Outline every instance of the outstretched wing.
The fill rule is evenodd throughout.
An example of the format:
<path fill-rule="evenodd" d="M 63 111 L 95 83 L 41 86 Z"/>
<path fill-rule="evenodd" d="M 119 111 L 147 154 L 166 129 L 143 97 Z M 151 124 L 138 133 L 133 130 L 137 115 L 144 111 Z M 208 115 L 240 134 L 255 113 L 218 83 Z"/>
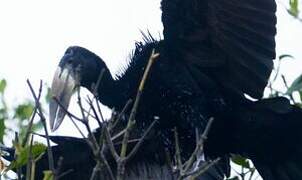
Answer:
<path fill-rule="evenodd" d="M 273 67 L 272 61 L 275 57 L 275 50 L 276 18 L 275 14 L 276 8 L 276 4 L 274 0 L 162 0 L 162 19 L 164 27 L 164 36 L 166 45 L 170 48 L 171 52 L 189 62 L 197 65 L 201 67 L 212 67 L 217 68 L 216 77 L 223 85 L 236 91 L 241 94 L 245 93 L 255 98 L 261 98 Z"/>

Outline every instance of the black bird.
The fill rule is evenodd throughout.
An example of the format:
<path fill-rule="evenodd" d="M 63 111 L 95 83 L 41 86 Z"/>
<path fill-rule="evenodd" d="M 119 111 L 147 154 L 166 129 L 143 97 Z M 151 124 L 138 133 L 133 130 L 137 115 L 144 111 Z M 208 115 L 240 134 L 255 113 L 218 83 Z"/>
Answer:
<path fill-rule="evenodd" d="M 58 172 L 56 172 L 60 180 L 71 180 L 69 179 L 77 180 L 90 179 L 96 164 L 95 158 L 91 149 L 86 140 L 82 138 L 69 137 L 63 136 L 49 136 L 50 140 L 57 144 L 53 146 L 52 145 L 53 157 Z M 134 157 L 126 164 L 125 176 L 125 180 L 136 180 L 155 179 L 168 180 L 177 179 L 177 174 L 172 172 L 172 169 L 166 161 L 166 154 L 165 145 L 163 145 L 158 135 L 157 135 L 145 140 Z M 198 179 L 203 180 L 223 179 L 223 172 L 221 172 L 220 163 L 218 163 L 209 168 L 206 172 L 199 176 Z M 36 163 L 35 172 L 35 179 L 43 179 L 44 175 L 43 171 L 48 170 L 49 168 L 49 160 L 46 152 Z M 104 154 L 109 164 L 114 175 L 116 175 L 116 163 L 109 150 L 110 149 L 104 149 Z M 0 147 L 1 150 L 10 154 L 4 156 L 4 158 L 9 161 L 14 161 L 14 149 L 12 148 Z M 97 178 L 103 180 L 111 179 L 107 169 L 103 167 L 100 174 Z M 23 175 L 26 174 L 27 167 L 25 166 L 21 168 Z M 93 133 L 95 137 L 99 137 L 100 133 L 101 132 L 97 131 Z M 129 150 L 134 147 L 135 143 L 129 143 Z M 120 145 L 116 145 L 115 148 L 120 149 Z M 24 175 L 21 179 L 25 179 Z M 60 161 L 60 166 L 57 165 Z M 200 164 L 204 163 L 202 160 Z"/>
<path fill-rule="evenodd" d="M 290 104 L 286 98 L 277 98 L 260 100 L 273 67 L 273 61 L 275 57 L 276 7 L 275 0 L 162 0 L 162 20 L 164 27 L 164 39 L 157 41 L 152 38 L 147 39 L 145 43 L 138 43 L 133 56 L 125 72 L 116 79 L 114 79 L 102 59 L 95 54 L 84 48 L 75 46 L 68 48 L 63 57 L 55 74 L 52 86 L 52 92 L 61 102 L 67 108 L 73 91 L 76 86 L 83 86 L 92 92 L 92 85 L 96 83 L 102 68 L 105 72 L 101 84 L 98 88 L 98 97 L 100 102 L 110 107 L 120 111 L 127 100 L 134 98 L 147 61 L 153 49 L 161 55 L 152 68 L 142 96 L 142 102 L 138 108 L 136 128 L 144 131 L 154 119 L 159 119 L 159 125 L 155 128 L 160 134 L 165 146 L 173 150 L 173 134 L 170 129 L 176 127 L 182 136 L 180 140 L 184 157 L 191 153 L 195 145 L 195 129 L 197 128 L 202 132 L 210 117 L 214 117 L 215 121 L 206 146 L 206 157 L 211 158 L 236 153 L 246 156 L 252 159 L 260 173 L 265 180 L 285 180 L 302 179 L 302 156 L 301 135 L 299 128 L 302 124 L 302 110 Z M 64 111 L 53 101 L 50 105 L 50 123 L 52 130 L 56 130 L 64 119 Z M 259 101 L 253 102 L 244 96 L 248 95 Z M 228 168 L 220 166 L 227 175 Z"/>
<path fill-rule="evenodd" d="M 126 166 L 128 174 L 126 175 L 126 179 L 146 179 L 146 177 L 153 179 L 175 179 L 175 174 L 172 173 L 166 161 L 166 149 L 169 148 L 170 152 L 174 153 L 173 134 L 172 130 L 176 126 L 172 124 L 166 124 L 164 127 L 156 127 L 162 130 L 151 133 L 154 134 L 146 140 L 135 157 Z M 53 147 L 55 163 L 61 157 L 65 157 L 63 163 L 61 172 L 65 172 L 71 169 L 74 170 L 62 178 L 71 179 L 86 179 L 90 177 L 95 164 L 95 160 L 91 151 L 85 140 L 81 138 L 66 137 L 58 136 L 51 136 L 50 139 L 58 145 Z M 95 73 L 77 76 L 73 71 L 67 71 L 63 70 L 59 67 L 54 78 L 52 86 L 52 90 L 55 95 L 60 98 L 61 102 L 68 107 L 68 101 L 72 94 L 67 92 L 72 92 L 73 88 L 70 88 L 70 85 L 77 85 L 77 80 L 73 81 L 73 77 L 82 79 L 85 76 L 95 77 Z M 147 38 L 145 42 L 137 43 L 135 52 L 132 56 L 132 60 L 126 72 L 137 77 L 137 83 L 139 83 L 140 75 L 136 75 L 136 69 L 131 70 L 138 67 L 130 65 L 136 62 L 142 62 L 141 67 L 141 74 L 144 70 L 144 65 L 147 61 L 151 51 L 159 43 Z M 106 70 L 101 82 L 99 89 L 108 87 L 108 83 L 114 82 L 105 65 L 95 54 L 81 47 L 70 47 L 66 52 L 63 58 L 72 54 L 77 52 L 79 56 L 84 55 L 93 59 L 97 60 L 97 64 L 91 63 L 91 67 L 96 67 L 97 73 L 102 68 L 106 68 Z M 139 107 L 137 119 L 137 127 L 131 135 L 140 138 L 153 120 L 161 117 L 155 114 L 144 114 L 144 112 L 151 113 L 146 110 L 143 102 Z M 211 167 L 206 173 L 202 174 L 199 178 L 205 180 L 224 179 L 224 174 L 228 174 L 228 164 L 225 164 L 226 159 L 221 162 Z M 185 134 L 180 131 L 179 133 L 181 136 L 180 140 L 183 147 L 187 146 L 182 155 L 185 160 L 191 155 L 195 147 L 195 134 Z M 46 154 L 38 161 L 36 172 L 36 179 L 43 177 L 42 171 L 48 168 L 48 158 Z M 61 109 L 56 102 L 56 100 L 52 100 L 50 106 L 50 112 L 54 108 L 57 114 L 55 114 L 59 120 L 63 120 L 65 110 Z M 120 100 L 121 104 L 108 107 L 115 107 L 116 110 L 121 110 L 129 97 L 125 96 Z M 68 62 L 63 60 L 59 63 L 63 66 L 72 66 L 73 62 Z M 106 155 L 109 159 L 110 164 L 114 167 L 115 163 L 109 152 Z M 120 122 L 118 130 L 125 128 L 127 122 Z M 135 95 L 137 89 L 131 89 L 130 81 L 126 86 Z M 99 127 L 94 137 L 99 137 Z M 144 94 L 149 91 L 148 82 Z M 94 81 L 86 85 L 92 87 Z M 145 99 L 143 94 L 142 101 L 150 101 Z M 142 122 L 138 118 L 146 118 Z M 100 99 L 106 99 L 99 94 Z M 59 125 L 51 126 L 55 129 Z M 74 70 L 78 67 L 69 67 Z M 105 92 L 107 90 L 104 89 L 99 91 Z M 119 93 L 116 98 L 121 98 Z M 122 92 L 120 92 L 122 96 L 126 95 Z M 130 112 L 126 112 L 127 117 Z M 114 84 L 118 87 L 119 83 Z M 145 109 L 140 110 L 141 106 Z M 77 149 L 75 152 L 71 149 Z M 98 62 L 102 63 L 101 66 Z M 110 78 L 108 81 L 108 75 Z"/>

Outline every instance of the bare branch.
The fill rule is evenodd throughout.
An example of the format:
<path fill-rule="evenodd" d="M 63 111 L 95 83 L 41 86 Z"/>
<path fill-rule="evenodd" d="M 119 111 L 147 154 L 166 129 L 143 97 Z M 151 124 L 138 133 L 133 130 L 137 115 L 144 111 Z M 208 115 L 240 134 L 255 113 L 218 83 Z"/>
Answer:
<path fill-rule="evenodd" d="M 142 137 L 140 138 L 138 142 L 132 150 L 127 156 L 125 159 L 126 163 L 133 157 L 141 146 L 144 141 L 146 137 L 152 129 L 157 122 L 156 120 L 152 122 L 152 123 L 144 133 Z"/>
<path fill-rule="evenodd" d="M 132 102 L 132 99 L 129 99 L 122 110 L 118 115 L 118 116 L 115 121 L 114 121 L 112 126 L 109 127 L 109 131 L 110 130 L 114 129 L 117 124 L 119 123 L 122 118 L 122 117 L 125 113 L 127 109 L 128 109 Z"/>
<path fill-rule="evenodd" d="M 49 167 L 52 172 L 55 172 L 54 163 L 53 157 L 52 150 L 50 143 L 49 136 L 46 123 L 46 119 L 44 115 L 39 101 L 37 97 L 29 80 L 27 78 L 27 83 L 29 87 L 35 101 L 36 106 L 39 113 L 40 118 L 43 125 L 46 137 L 47 143 L 47 149 L 49 161 Z"/>
<path fill-rule="evenodd" d="M 122 159 L 123 158 L 126 156 L 127 144 L 129 137 L 130 130 L 131 130 L 135 122 L 135 118 L 139 102 L 140 102 L 140 98 L 144 89 L 144 86 L 149 73 L 151 67 L 154 62 L 159 56 L 159 54 L 154 52 L 156 51 L 153 49 L 150 57 L 146 68 L 141 81 L 139 87 L 135 100 L 134 104 L 131 111 L 127 126 L 126 131 L 124 135 L 123 143 L 120 155 Z"/>
<path fill-rule="evenodd" d="M 22 142 L 22 146 L 24 147 L 27 142 L 31 132 L 34 119 L 37 112 L 37 106 L 35 106 L 30 120 L 28 125 L 27 128 L 26 132 L 25 137 Z M 40 81 L 40 84 L 38 96 L 38 101 L 40 101 L 42 90 L 42 81 Z"/>
<path fill-rule="evenodd" d="M 114 147 L 114 145 L 111 138 L 108 130 L 107 127 L 103 127 L 105 132 L 105 136 L 107 144 L 109 147 L 109 149 L 112 155 L 116 161 L 118 161 L 120 157 L 119 156 Z"/>

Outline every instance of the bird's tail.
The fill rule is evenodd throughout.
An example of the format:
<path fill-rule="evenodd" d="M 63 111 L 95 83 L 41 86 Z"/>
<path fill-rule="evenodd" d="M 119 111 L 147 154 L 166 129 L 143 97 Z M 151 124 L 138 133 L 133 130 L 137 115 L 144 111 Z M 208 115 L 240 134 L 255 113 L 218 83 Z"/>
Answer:
<path fill-rule="evenodd" d="M 239 154 L 246 155 L 254 162 L 255 166 L 264 180 L 302 180 L 302 110 L 300 107 L 293 105 L 285 98 L 273 98 L 271 99 L 265 99 L 252 103 L 251 107 L 236 113 L 238 116 L 234 127 L 235 129 L 233 145 Z"/>
<path fill-rule="evenodd" d="M 236 103 L 236 106 L 232 106 L 232 109 L 219 115 L 214 122 L 209 135 L 209 139 L 205 146 L 209 156 L 219 156 L 230 153 L 239 154 L 252 160 L 256 168 L 264 180 L 302 180 L 302 109 L 296 105 L 291 105 L 288 99 L 279 97 L 280 98 L 275 98 L 265 99 L 254 102 L 244 102 L 240 104 Z"/>

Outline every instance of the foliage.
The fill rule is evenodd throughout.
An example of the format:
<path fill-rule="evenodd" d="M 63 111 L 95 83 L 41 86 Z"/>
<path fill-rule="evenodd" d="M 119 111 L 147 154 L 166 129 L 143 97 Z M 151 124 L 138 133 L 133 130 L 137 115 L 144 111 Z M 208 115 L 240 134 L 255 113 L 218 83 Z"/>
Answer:
<path fill-rule="evenodd" d="M 15 141 L 14 146 L 16 151 L 15 151 L 17 159 L 11 163 L 8 169 L 16 169 L 21 167 L 27 164 L 28 162 L 29 156 L 31 155 L 33 159 L 39 159 L 39 158 L 45 151 L 47 147 L 44 144 L 40 143 L 34 143 L 33 145 L 29 146 L 23 146 L 19 143 L 16 143 Z"/>
<path fill-rule="evenodd" d="M 5 172 L 10 170 L 17 169 L 24 165 L 28 164 L 30 159 L 33 159 L 33 163 L 45 152 L 46 146 L 41 143 L 37 143 L 31 144 L 28 143 L 29 139 L 26 135 L 29 130 L 29 122 L 35 118 L 32 118 L 35 107 L 35 103 L 31 100 L 26 100 L 18 104 L 14 104 L 13 107 L 9 106 L 5 97 L 7 85 L 5 78 L 0 81 L 0 143 L 3 144 L 5 139 L 11 141 L 11 135 L 15 133 L 15 139 L 13 142 L 13 147 L 15 150 L 15 155 L 16 159 L 10 163 L 9 167 L 1 167 L 1 171 L 4 172 L 3 176 L 5 176 Z M 40 121 L 34 121 L 31 125 L 31 131 L 37 131 L 41 129 L 42 125 Z M 3 163 L 0 159 L 0 163 L 3 164 Z"/>
<path fill-rule="evenodd" d="M 5 79 L 1 79 L 3 80 L 0 80 L 0 142 L 3 143 L 3 140 L 6 134 L 11 133 L 18 132 L 18 133 L 20 137 L 24 137 L 27 126 L 30 119 L 34 110 L 34 102 L 31 100 L 25 100 L 24 102 L 17 104 L 15 104 L 13 108 L 7 105 L 7 101 L 5 98 L 5 93 L 7 85 L 7 83 Z M 38 130 L 42 127 L 40 122 L 34 122 L 32 129 L 33 130 Z M 6 124 L 13 124 L 13 128 L 12 128 L 8 125 Z"/>
<path fill-rule="evenodd" d="M 288 10 L 289 14 L 297 18 L 299 17 L 299 0 L 289 0 L 289 6 L 290 8 Z"/>

